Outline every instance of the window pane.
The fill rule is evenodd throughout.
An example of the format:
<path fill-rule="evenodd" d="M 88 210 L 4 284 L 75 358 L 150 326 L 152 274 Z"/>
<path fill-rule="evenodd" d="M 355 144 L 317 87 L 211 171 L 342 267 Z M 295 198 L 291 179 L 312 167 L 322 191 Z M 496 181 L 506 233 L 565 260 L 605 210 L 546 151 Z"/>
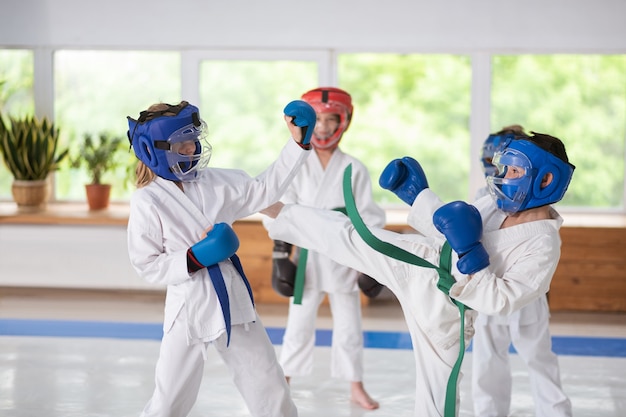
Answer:
<path fill-rule="evenodd" d="M 19 117 L 34 114 L 33 75 L 33 55 L 32 51 L 24 50 L 0 50 L 0 112 L 5 118 L 9 115 Z M 6 166 L 3 161 L 0 165 L 0 200 L 12 201 L 11 186 L 13 179 L 12 175 Z"/>
<path fill-rule="evenodd" d="M 493 61 L 492 116 L 492 130 L 511 124 L 520 124 L 528 130 L 554 135 L 564 141 L 571 162 L 577 167 L 567 193 L 561 204 L 567 206 L 602 208 L 624 208 L 624 167 L 626 127 L 626 55 L 522 55 L 518 56 L 495 56 Z"/>
<path fill-rule="evenodd" d="M 317 86 L 317 64 L 313 62 L 283 61 L 240 61 L 203 61 L 200 67 L 200 115 L 207 122 L 209 130 L 209 140 L 213 147 L 211 166 L 242 169 L 251 175 L 258 175 L 275 159 L 289 137 L 283 118 L 283 110 L 286 104 L 295 99 L 299 99 L 304 92 Z"/>
<path fill-rule="evenodd" d="M 180 61 L 179 53 L 154 51 L 75 51 L 63 50 L 55 53 L 54 60 L 55 102 L 55 118 L 64 139 L 76 152 L 85 133 L 96 135 L 102 132 L 107 132 L 126 138 L 128 127 L 126 116 L 138 117 L 139 113 L 154 103 L 163 102 L 177 103 L 181 100 Z M 112 184 L 111 200 L 127 200 L 133 190 L 135 157 L 131 151 L 119 155 L 123 164 L 112 173 L 106 174 L 102 181 Z M 56 191 L 58 199 L 86 201 L 84 185 L 90 181 L 84 169 L 64 169 L 56 174 Z M 124 184 L 130 167 L 130 186 Z"/>
<path fill-rule="evenodd" d="M 389 54 L 342 54 L 339 58 L 339 85 L 352 94 L 355 109 L 351 125 L 341 143 L 342 149 L 363 161 L 370 171 L 375 198 L 379 203 L 403 204 L 391 193 L 378 187 L 378 176 L 392 159 L 410 155 L 420 162 L 426 174 L 431 188 L 445 201 L 467 198 L 469 183 L 469 149 L 470 137 L 469 128 L 471 65 L 468 57 L 447 55 Z"/>

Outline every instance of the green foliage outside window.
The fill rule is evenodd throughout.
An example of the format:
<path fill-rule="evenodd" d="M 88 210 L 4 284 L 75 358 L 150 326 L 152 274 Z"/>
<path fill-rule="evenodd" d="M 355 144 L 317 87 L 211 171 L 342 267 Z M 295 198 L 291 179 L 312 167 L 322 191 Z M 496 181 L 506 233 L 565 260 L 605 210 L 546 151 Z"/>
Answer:
<path fill-rule="evenodd" d="M 492 125 L 494 131 L 505 125 L 520 124 L 527 129 L 556 136 L 564 141 L 571 162 L 577 167 L 571 184 L 561 205 L 600 208 L 618 208 L 624 205 L 624 172 L 626 128 L 626 55 L 621 55 L 524 55 L 520 56 L 497 56 L 493 58 Z"/>
<path fill-rule="evenodd" d="M 299 61 L 238 61 L 204 61 L 200 67 L 200 93 L 201 101 L 199 105 L 201 116 L 208 124 L 209 132 L 209 140 L 213 147 L 212 166 L 243 169 L 251 175 L 256 175 L 262 172 L 276 157 L 289 138 L 289 133 L 285 125 L 283 109 L 292 100 L 299 99 L 304 92 L 317 87 L 317 64 L 313 62 Z"/>
<path fill-rule="evenodd" d="M 155 51 L 83 51 L 63 50 L 56 52 L 54 58 L 55 104 L 55 119 L 62 128 L 62 134 L 69 144 L 73 155 L 78 154 L 85 135 L 97 136 L 104 134 L 127 139 L 127 116 L 138 117 L 139 112 L 158 102 L 180 102 L 180 59 L 178 53 Z M 134 188 L 134 170 L 136 159 L 130 147 L 126 146 L 127 152 L 117 156 L 116 166 L 106 174 L 106 181 L 112 184 L 111 200 L 128 200 Z M 65 169 L 56 174 L 56 198 L 64 200 L 84 201 L 84 185 L 93 181 L 85 164 L 79 169 L 70 169 L 69 163 Z"/>
<path fill-rule="evenodd" d="M 471 64 L 467 57 L 450 55 L 390 54 L 344 54 L 339 57 L 339 85 L 352 94 L 355 109 L 352 124 L 341 143 L 341 147 L 364 162 L 370 171 L 375 199 L 384 204 L 402 204 L 395 195 L 378 187 L 378 176 L 390 160 L 409 155 L 419 161 L 424 169 L 431 187 L 444 201 L 467 198 L 469 170 L 469 127 Z"/>
<path fill-rule="evenodd" d="M 33 83 L 33 52 L 24 50 L 0 50 L 0 114 L 7 116 L 21 117 L 34 114 Z M 5 199 L 11 199 L 11 184 L 13 180 L 13 176 L 2 161 L 0 164 L 0 200 Z"/>
<path fill-rule="evenodd" d="M 356 53 L 338 55 L 338 85 L 351 93 L 355 108 L 352 124 L 341 143 L 342 148 L 362 160 L 369 167 L 376 200 L 383 204 L 401 204 L 394 195 L 378 186 L 378 175 L 391 159 L 411 155 L 422 163 L 432 189 L 444 200 L 467 199 L 470 158 L 469 119 L 470 115 L 471 65 L 469 57 L 457 55 Z M 556 135 L 565 141 L 571 161 L 578 167 L 569 191 L 561 206 L 623 209 L 626 129 L 626 55 L 505 55 L 493 57 L 491 131 L 510 124 L 522 124 L 526 129 Z M 259 173 L 274 157 L 287 138 L 282 115 L 284 105 L 307 90 L 318 86 L 318 67 L 314 62 L 286 61 L 206 60 L 200 66 L 200 111 L 209 126 L 209 139 L 214 147 L 213 166 L 241 168 L 254 175 Z M 54 58 L 55 124 L 61 128 L 63 146 L 69 145 L 75 151 L 83 134 L 97 134 L 104 131 L 126 136 L 126 115 L 134 116 L 153 103 L 180 101 L 180 53 L 153 51 L 56 51 Z M 32 50 L 0 50 L 0 111 L 16 116 L 34 114 Z M 62 200 L 83 200 L 87 173 L 62 168 L 55 173 L 56 197 Z M 0 168 L 0 199 L 10 200 L 11 175 L 2 164 Z M 129 151 L 127 166 L 116 171 L 113 176 L 123 185 L 134 165 L 134 155 Z M 114 199 L 127 200 L 133 187 L 114 187 Z"/>

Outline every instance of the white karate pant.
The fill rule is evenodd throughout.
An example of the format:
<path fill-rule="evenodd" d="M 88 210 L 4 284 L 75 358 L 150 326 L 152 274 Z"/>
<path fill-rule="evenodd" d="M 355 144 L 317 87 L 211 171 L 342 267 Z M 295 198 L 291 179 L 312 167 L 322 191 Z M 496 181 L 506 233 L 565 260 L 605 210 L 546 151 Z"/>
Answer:
<path fill-rule="evenodd" d="M 363 380 L 363 339 L 361 317 L 360 293 L 356 291 L 348 293 L 328 293 L 333 322 L 333 329 L 331 349 L 331 377 L 353 382 Z M 280 362 L 286 375 L 290 377 L 309 375 L 313 369 L 313 355 L 315 344 L 316 319 L 319 307 L 327 293 L 308 290 L 304 290 L 301 306 L 294 304 L 291 297 L 287 323 L 280 356 Z"/>
<path fill-rule="evenodd" d="M 560 373 L 557 356 L 553 353 L 549 328 L 548 316 L 545 319 L 528 325 L 511 324 L 493 324 L 477 326 L 473 342 L 472 394 L 474 402 L 474 411 L 477 416 L 486 417 L 503 417 L 509 415 L 511 399 L 512 381 L 508 350 L 511 342 L 528 369 L 531 389 L 535 405 L 535 417 L 572 417 L 571 402 L 561 388 Z"/>
<path fill-rule="evenodd" d="M 253 417 L 297 417 L 297 411 L 281 368 L 278 364 L 275 351 L 262 324 L 257 316 L 257 322 L 246 325 L 232 325 L 230 345 L 226 346 L 227 337 L 226 332 L 212 343 L 231 372 L 235 384 Z M 163 337 L 155 373 L 155 388 L 153 395 L 142 412 L 141 417 L 184 417 L 189 413 L 197 398 L 204 370 L 203 350 L 207 350 L 207 344 L 203 343 L 187 345 L 185 308 L 183 308 L 171 329 Z"/>

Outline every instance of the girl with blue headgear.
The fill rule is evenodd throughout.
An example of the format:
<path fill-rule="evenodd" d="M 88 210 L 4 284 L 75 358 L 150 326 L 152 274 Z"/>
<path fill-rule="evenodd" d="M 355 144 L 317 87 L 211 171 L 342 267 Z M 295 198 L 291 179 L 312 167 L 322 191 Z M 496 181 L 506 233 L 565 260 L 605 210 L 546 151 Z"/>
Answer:
<path fill-rule="evenodd" d="M 302 101 L 291 102 L 285 109 L 285 118 L 291 137 L 275 161 L 260 176 L 253 178 L 241 170 L 208 168 L 211 147 L 207 140 L 207 125 L 201 118 L 197 107 L 184 101 L 177 105 L 157 104 L 142 112 L 137 119 L 128 118 L 129 127 L 128 136 L 139 162 L 137 168 L 137 189 L 131 198 L 128 228 L 128 248 L 131 264 L 141 277 L 153 284 L 167 287 L 162 341 L 155 373 L 155 389 L 141 415 L 145 417 L 186 416 L 194 404 L 199 391 L 208 344 L 213 346 L 233 375 L 233 379 L 252 416 L 275 417 L 296 417 L 297 412 L 273 347 L 255 310 L 252 291 L 236 252 L 240 243 L 231 226 L 234 221 L 254 213 L 278 200 L 308 155 L 310 134 L 315 124 L 315 111 Z"/>
<path fill-rule="evenodd" d="M 511 402 L 512 386 L 512 378 L 509 360 L 509 347 L 512 343 L 520 357 L 526 365 L 528 369 L 535 406 L 535 416 L 567 417 L 572 415 L 571 402 L 562 389 L 558 359 L 552 350 L 549 322 L 550 313 L 546 294 L 543 294 L 522 308 L 508 315 L 490 315 L 479 313 L 475 322 L 476 333 L 473 339 L 472 360 L 472 397 L 475 415 L 490 417 L 509 415 Z M 518 124 L 504 128 L 487 138 L 483 147 L 482 159 L 486 178 L 489 185 L 483 188 L 485 195 L 491 189 L 498 195 L 496 183 L 503 182 L 505 177 L 522 177 L 520 169 L 533 169 L 529 167 L 516 167 L 513 162 L 513 151 L 505 152 L 505 148 L 515 139 L 523 138 L 528 136 Z M 508 168 L 502 164 L 503 159 L 511 164 L 512 168 Z M 498 181 L 498 170 L 506 171 Z M 494 156 L 496 160 L 498 166 L 494 165 Z M 519 165 L 529 165 L 520 161 Z M 540 136 L 535 136 L 535 140 L 539 140 Z"/>
<path fill-rule="evenodd" d="M 473 206 L 461 201 L 444 204 L 430 188 L 424 171 L 415 159 L 407 157 L 391 161 L 380 176 L 379 184 L 410 205 L 408 222 L 418 233 L 398 234 L 381 228 L 371 228 L 371 235 L 386 247 L 391 246 L 417 256 L 432 265 L 438 265 L 446 247 L 452 247 L 450 281 L 442 283 L 438 270 L 414 264 L 377 248 L 348 217 L 340 213 L 303 206 L 277 203 L 262 212 L 275 218 L 269 229 L 269 236 L 317 251 L 343 264 L 368 274 L 393 292 L 401 304 L 411 336 L 416 366 L 415 417 L 455 415 L 455 405 L 458 401 L 458 390 L 446 401 L 448 386 L 462 352 L 473 336 L 473 323 L 477 312 L 492 315 L 509 315 L 546 294 L 560 257 L 559 229 L 563 220 L 551 205 L 561 200 L 569 184 L 574 168 L 569 162 L 562 142 L 557 138 L 542 134 L 535 134 L 512 142 L 494 160 L 499 166 L 498 175 L 491 180 L 491 195 L 477 200 Z"/>

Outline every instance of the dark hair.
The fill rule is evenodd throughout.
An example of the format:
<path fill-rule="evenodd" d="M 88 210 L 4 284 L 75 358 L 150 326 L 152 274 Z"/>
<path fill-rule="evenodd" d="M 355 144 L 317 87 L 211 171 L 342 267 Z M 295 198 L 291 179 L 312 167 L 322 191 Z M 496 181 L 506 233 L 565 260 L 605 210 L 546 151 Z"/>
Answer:
<path fill-rule="evenodd" d="M 566 151 L 565 146 L 559 138 L 546 134 L 539 133 L 531 131 L 531 136 L 528 136 L 527 140 L 531 142 L 550 153 L 554 155 L 563 161 L 569 164 L 569 160 Z"/>
<path fill-rule="evenodd" d="M 496 135 L 514 134 L 513 135 L 515 136 L 525 137 L 529 136 L 524 132 L 524 128 L 521 125 L 515 124 L 507 126 L 506 126 L 496 133 Z"/>

